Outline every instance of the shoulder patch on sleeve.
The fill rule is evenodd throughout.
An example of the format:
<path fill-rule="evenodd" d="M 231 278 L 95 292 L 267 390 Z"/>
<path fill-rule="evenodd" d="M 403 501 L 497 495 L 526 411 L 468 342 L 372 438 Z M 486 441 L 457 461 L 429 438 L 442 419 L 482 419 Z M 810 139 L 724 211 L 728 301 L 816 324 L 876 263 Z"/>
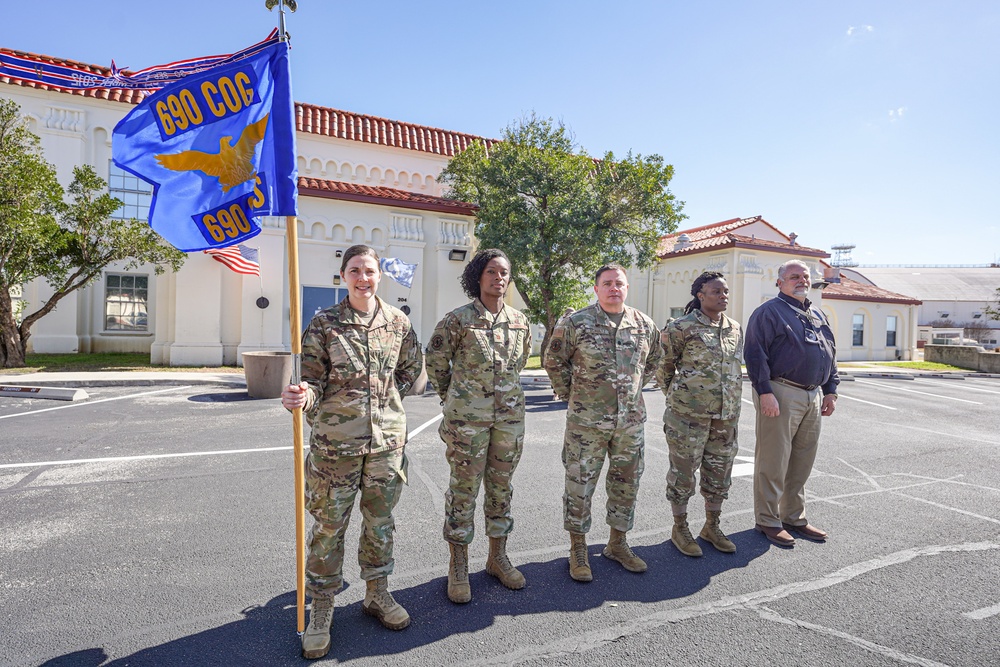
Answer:
<path fill-rule="evenodd" d="M 432 338 L 430 342 L 430 347 L 435 350 L 439 350 L 443 347 L 444 343 L 444 337 L 440 334 L 435 334 Z"/>
<path fill-rule="evenodd" d="M 563 347 L 563 340 L 561 337 L 557 338 L 553 334 L 553 339 L 550 344 L 550 351 L 556 353 L 560 352 Z"/>

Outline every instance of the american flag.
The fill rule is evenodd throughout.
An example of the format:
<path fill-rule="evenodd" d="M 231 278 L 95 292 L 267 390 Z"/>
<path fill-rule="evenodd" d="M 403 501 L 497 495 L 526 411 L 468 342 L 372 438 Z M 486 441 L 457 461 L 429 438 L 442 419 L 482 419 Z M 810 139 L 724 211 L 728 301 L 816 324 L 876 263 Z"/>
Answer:
<path fill-rule="evenodd" d="M 259 253 L 258 249 L 240 244 L 220 249 L 210 249 L 202 251 L 212 256 L 216 261 L 220 262 L 235 272 L 241 274 L 260 276 Z"/>

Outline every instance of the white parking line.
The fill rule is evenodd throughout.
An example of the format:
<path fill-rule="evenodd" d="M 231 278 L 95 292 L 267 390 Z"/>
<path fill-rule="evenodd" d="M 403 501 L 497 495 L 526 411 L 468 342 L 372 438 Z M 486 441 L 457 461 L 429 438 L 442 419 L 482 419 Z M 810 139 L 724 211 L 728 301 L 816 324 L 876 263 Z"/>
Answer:
<path fill-rule="evenodd" d="M 443 419 L 443 413 L 442 413 L 414 429 L 408 433 L 408 439 L 413 438 L 427 428 L 439 420 Z"/>
<path fill-rule="evenodd" d="M 32 467 L 95 463 L 116 462 L 173 458 L 234 454 L 266 452 L 285 450 L 292 450 L 291 446 L 234 450 L 220 450 L 204 452 L 193 452 L 147 455 L 140 455 L 116 457 L 108 457 L 88 459 L 62 460 L 9 464 L 0 464 L 0 469 L 6 469 Z"/>
<path fill-rule="evenodd" d="M 1000 614 L 1000 604 L 968 612 L 963 613 L 963 616 L 977 620 L 981 620 L 996 615 Z"/>
<path fill-rule="evenodd" d="M 939 398 L 978 405 L 983 405 L 983 403 L 947 396 L 929 393 L 916 390 L 912 390 L 881 383 L 868 381 L 859 378 L 854 381 L 860 384 L 875 386 L 904 392 L 919 394 Z"/>
<path fill-rule="evenodd" d="M 867 404 L 891 410 L 896 410 L 897 408 L 861 399 L 838 392 L 838 396 L 842 398 Z"/>
<path fill-rule="evenodd" d="M 975 391 L 984 393 L 1000 395 L 1000 391 L 996 391 L 970 386 L 962 382 L 957 383 L 955 382 L 930 380 L 922 380 L 921 383 L 925 383 L 948 386 L 949 387 L 954 387 L 971 391 Z"/>
<path fill-rule="evenodd" d="M 132 461 L 205 456 L 234 454 L 257 453 L 292 450 L 292 446 L 227 450 L 218 450 L 203 452 L 189 452 L 162 454 L 142 455 L 85 459 L 61 460 L 7 464 L 0 464 L 0 470 L 7 469 L 65 465 Z M 442 415 L 438 415 L 407 434 L 411 438 L 442 418 Z"/>
<path fill-rule="evenodd" d="M 182 390 L 190 388 L 192 386 L 183 386 L 173 387 L 166 389 L 156 390 L 123 396 L 95 400 L 76 403 L 55 407 L 21 413 L 0 416 L 0 419 L 4 419 L 32 415 L 51 411 L 91 405 L 105 402 L 121 400 L 142 396 Z"/>

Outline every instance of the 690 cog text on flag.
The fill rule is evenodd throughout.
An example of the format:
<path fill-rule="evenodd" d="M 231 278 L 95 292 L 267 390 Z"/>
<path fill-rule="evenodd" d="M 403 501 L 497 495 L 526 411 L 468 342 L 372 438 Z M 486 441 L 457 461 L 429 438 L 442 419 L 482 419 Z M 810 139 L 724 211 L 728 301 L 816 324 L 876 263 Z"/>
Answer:
<path fill-rule="evenodd" d="M 230 246 L 257 235 L 261 230 L 256 218 L 262 215 L 291 216 L 297 215 L 294 112 L 289 79 L 287 44 L 281 41 L 245 59 L 194 74 L 164 88 L 142 102 L 114 128 L 112 158 L 118 166 L 155 186 L 149 216 L 150 226 L 179 250 L 191 251 Z"/>

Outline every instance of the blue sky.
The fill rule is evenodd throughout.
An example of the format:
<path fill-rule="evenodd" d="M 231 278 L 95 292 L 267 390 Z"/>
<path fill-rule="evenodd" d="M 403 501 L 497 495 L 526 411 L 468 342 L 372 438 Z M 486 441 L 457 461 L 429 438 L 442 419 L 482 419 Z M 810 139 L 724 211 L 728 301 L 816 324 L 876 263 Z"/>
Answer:
<path fill-rule="evenodd" d="M 855 243 L 854 259 L 862 263 L 979 264 L 1000 261 L 1000 3 L 915 0 L 812 2 L 715 0 L 711 2 L 557 2 L 510 0 L 504 3 L 300 0 L 298 12 L 287 17 L 292 40 L 294 95 L 300 101 L 491 137 L 512 121 L 532 111 L 563 120 L 590 154 L 657 153 L 676 168 L 670 190 L 685 203 L 685 228 L 758 214 L 805 245 L 827 249 L 835 243 Z M 213 0 L 200 3 L 38 1 L 5 3 L 0 45 L 107 66 L 112 62 L 134 69 L 190 57 L 235 51 L 264 37 L 278 19 L 260 0 Z"/>

